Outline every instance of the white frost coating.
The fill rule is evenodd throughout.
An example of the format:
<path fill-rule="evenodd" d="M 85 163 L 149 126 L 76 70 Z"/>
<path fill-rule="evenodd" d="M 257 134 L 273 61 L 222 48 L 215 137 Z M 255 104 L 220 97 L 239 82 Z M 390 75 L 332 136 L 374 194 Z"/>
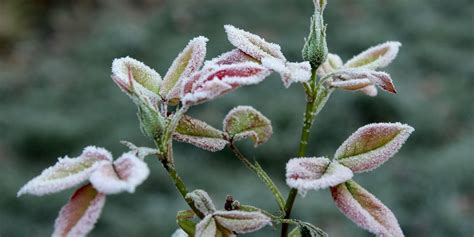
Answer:
<path fill-rule="evenodd" d="M 224 27 L 228 37 L 228 39 L 231 43 L 233 45 L 247 54 L 251 56 L 259 61 L 266 57 L 273 57 L 287 61 L 282 53 L 279 45 L 273 43 L 269 43 L 259 36 L 248 32 L 230 25 L 225 25 Z"/>
<path fill-rule="evenodd" d="M 267 225 L 271 225 L 271 219 L 267 216 L 258 211 L 251 212 L 239 211 L 236 210 L 232 211 L 218 211 L 214 213 L 214 218 L 218 224 L 229 230 L 233 231 L 240 234 L 253 232 L 258 230 L 262 228 Z"/>
<path fill-rule="evenodd" d="M 204 67 L 209 67 L 223 65 L 234 64 L 236 63 L 251 62 L 256 60 L 250 56 L 239 49 L 235 49 L 228 52 L 226 52 L 209 61 L 206 61 Z"/>
<path fill-rule="evenodd" d="M 359 67 L 374 70 L 380 68 L 385 67 L 391 63 L 396 57 L 398 53 L 401 42 L 390 41 L 372 47 L 355 56 L 347 62 L 344 66 L 349 68 L 352 67 Z"/>
<path fill-rule="evenodd" d="M 259 65 L 259 64 L 251 62 L 243 62 L 245 63 L 240 63 L 228 65 L 221 65 L 208 71 L 203 71 L 190 78 L 189 80 L 183 88 L 183 95 L 181 100 L 184 105 L 191 105 L 205 102 L 239 87 L 245 85 L 257 84 L 266 78 L 271 73 L 268 69 Z"/>
<path fill-rule="evenodd" d="M 171 237 L 189 237 L 187 233 L 180 228 L 178 229 L 173 233 Z"/>
<path fill-rule="evenodd" d="M 216 236 L 217 230 L 216 224 L 214 219 L 212 215 L 206 215 L 196 226 L 196 230 L 195 237 L 212 237 Z"/>
<path fill-rule="evenodd" d="M 414 128 L 408 125 L 399 123 L 376 123 L 364 126 L 360 128 L 349 137 L 337 150 L 334 156 L 341 164 L 349 168 L 356 173 L 369 171 L 374 169 L 381 165 L 397 153 L 407 139 L 414 130 Z"/>
<path fill-rule="evenodd" d="M 206 54 L 206 45 L 208 41 L 207 37 L 200 36 L 191 40 L 183 50 L 177 57 L 173 62 L 171 66 L 166 74 L 161 88 L 160 89 L 160 94 L 168 100 L 175 99 L 179 98 L 182 90 L 183 84 L 185 79 L 191 76 L 194 72 L 198 71 L 203 64 Z"/>
<path fill-rule="evenodd" d="M 378 92 L 376 86 L 374 85 L 370 85 L 360 89 L 359 91 L 360 91 L 365 94 L 372 97 L 377 96 Z"/>
<path fill-rule="evenodd" d="M 142 160 L 144 160 L 145 157 L 151 155 L 155 155 L 160 153 L 160 151 L 156 149 L 147 147 L 139 147 L 130 142 L 126 141 L 121 141 L 121 143 L 128 147 L 133 154 Z"/>
<path fill-rule="evenodd" d="M 323 77 L 328 74 L 331 73 L 340 68 L 342 68 L 343 64 L 343 62 L 339 56 L 335 54 L 329 53 L 328 53 L 326 61 L 322 64 L 321 64 L 317 70 L 317 75 L 318 73 L 319 77 Z"/>
<path fill-rule="evenodd" d="M 273 129 L 270 120 L 257 110 L 250 106 L 237 106 L 227 113 L 223 121 L 223 129 L 227 132 L 232 136 L 234 141 L 242 140 L 251 137 L 253 140 L 256 146 L 264 143 L 268 141 L 273 133 Z"/>
<path fill-rule="evenodd" d="M 104 163 L 109 163 L 112 159 L 112 155 L 106 149 L 92 146 L 89 146 L 85 148 L 80 156 L 76 158 L 68 158 L 70 157 L 59 158 L 57 163 L 53 166 L 46 169 L 38 176 L 33 179 L 21 188 L 17 195 L 20 196 L 24 194 L 28 194 L 40 196 L 47 194 L 54 193 L 73 187 L 87 180 L 95 169 Z"/>
<path fill-rule="evenodd" d="M 185 135 L 177 133 L 173 133 L 173 138 L 178 141 L 188 143 L 203 149 L 206 150 L 213 152 L 219 151 L 225 148 L 225 146 L 229 143 L 226 140 L 219 138 L 202 137 L 196 136 Z"/>
<path fill-rule="evenodd" d="M 105 203 L 106 198 L 105 194 L 94 192 L 91 195 L 90 185 L 86 185 L 75 192 L 68 203 L 61 209 L 55 222 L 54 231 L 51 237 L 84 237 L 93 229 L 95 224 L 100 216 L 102 210 Z"/>
<path fill-rule="evenodd" d="M 394 214 L 379 200 L 369 192 L 353 181 L 349 181 L 347 182 L 331 188 L 331 193 L 336 205 L 339 209 L 339 210 L 360 227 L 369 231 L 380 237 L 403 237 L 404 235 Z"/>
<path fill-rule="evenodd" d="M 371 80 L 367 79 L 355 79 L 357 80 L 338 81 L 333 81 L 328 84 L 332 87 L 341 88 L 347 90 L 358 90 L 366 87 L 373 84 Z"/>
<path fill-rule="evenodd" d="M 337 71 L 334 75 L 335 81 L 343 81 L 356 80 L 369 79 L 373 84 L 378 86 L 382 89 L 388 92 L 392 93 L 396 93 L 396 90 L 390 76 L 386 73 L 363 68 L 349 68 L 343 69 Z"/>
<path fill-rule="evenodd" d="M 162 81 L 161 76 L 153 69 L 141 62 L 128 56 L 127 57 L 117 58 L 113 60 L 112 65 L 112 73 L 115 78 L 113 80 L 120 80 L 121 84 L 127 85 L 131 88 L 137 86 L 144 89 L 157 93 L 157 89 L 161 85 Z M 139 72 L 144 78 L 142 82 L 138 82 L 136 79 L 131 71 L 131 69 L 139 70 Z M 132 84 L 131 80 L 132 81 L 137 82 Z M 120 85 L 118 86 L 122 89 Z"/>
<path fill-rule="evenodd" d="M 103 164 L 93 172 L 90 178 L 90 181 L 95 188 L 100 192 L 107 194 L 114 194 L 126 191 L 130 193 L 134 192 L 136 187 L 142 183 L 148 176 L 150 171 L 146 163 L 131 153 L 125 153 L 112 164 Z"/>
<path fill-rule="evenodd" d="M 288 186 L 298 189 L 299 193 L 303 196 L 310 190 L 318 190 L 337 185 L 346 181 L 352 178 L 353 174 L 351 170 L 335 161 L 331 162 L 328 158 L 320 157 L 318 158 L 294 158 L 289 161 L 286 166 L 286 181 Z"/>
<path fill-rule="evenodd" d="M 193 202 L 197 209 L 205 215 L 211 214 L 215 212 L 217 210 L 216 209 L 211 199 L 208 194 L 208 193 L 203 190 L 197 189 L 187 194 L 185 198 L 187 199 L 191 199 Z"/>
<path fill-rule="evenodd" d="M 272 57 L 266 57 L 262 59 L 262 65 L 279 73 L 281 77 L 285 87 L 287 88 L 294 82 L 307 82 L 311 77 L 311 68 L 310 63 L 306 61 L 298 63 L 287 62 L 284 60 Z"/>

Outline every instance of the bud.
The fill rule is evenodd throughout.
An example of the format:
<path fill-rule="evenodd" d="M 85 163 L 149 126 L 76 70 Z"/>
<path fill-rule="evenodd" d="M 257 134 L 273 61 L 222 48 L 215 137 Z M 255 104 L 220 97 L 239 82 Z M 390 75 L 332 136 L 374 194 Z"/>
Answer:
<path fill-rule="evenodd" d="M 146 103 L 141 103 L 137 101 L 138 112 L 137 113 L 140 123 L 140 129 L 144 135 L 153 139 L 159 138 L 164 130 L 165 126 L 166 126 L 166 122 L 165 118 L 161 116 L 159 112 L 152 108 Z"/>
<path fill-rule="evenodd" d="M 311 18 L 311 23 L 309 36 L 306 40 L 302 51 L 302 55 L 303 59 L 310 62 L 312 68 L 318 68 L 321 64 L 325 62 L 327 57 L 328 51 L 326 40 L 326 27 L 323 20 L 323 12 L 325 4 L 322 5 L 322 7 L 316 7 L 314 15 Z"/>

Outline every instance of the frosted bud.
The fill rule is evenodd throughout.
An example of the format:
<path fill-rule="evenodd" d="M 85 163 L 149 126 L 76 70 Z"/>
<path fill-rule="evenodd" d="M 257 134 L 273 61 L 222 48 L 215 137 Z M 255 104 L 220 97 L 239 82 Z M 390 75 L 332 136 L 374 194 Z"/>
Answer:
<path fill-rule="evenodd" d="M 325 62 L 327 57 L 328 51 L 326 40 L 326 26 L 324 25 L 323 16 L 322 17 L 325 1 L 315 0 L 316 11 L 311 18 L 310 31 L 308 37 L 305 42 L 302 52 L 302 56 L 305 61 L 309 61 L 312 68 L 317 69 L 321 64 Z M 316 3 L 322 3 L 322 5 Z M 318 6 L 321 8 L 318 10 Z"/>
<path fill-rule="evenodd" d="M 337 150 L 334 156 L 337 161 L 343 165 L 349 168 L 354 172 L 362 172 L 369 171 L 378 167 L 398 152 L 398 151 L 414 130 L 414 128 L 408 125 L 399 123 L 377 123 L 364 126 L 360 128 L 349 137 Z"/>
<path fill-rule="evenodd" d="M 383 203 L 370 193 L 355 182 L 351 180 L 349 182 L 343 183 L 331 188 L 331 193 L 336 205 L 340 211 L 359 226 L 380 237 L 403 237 L 404 235 L 400 227 L 396 218 L 389 208 L 384 205 Z"/>
<path fill-rule="evenodd" d="M 185 115 L 180 120 L 173 136 L 174 139 L 181 142 L 185 142 L 206 150 L 214 152 L 221 150 L 229 143 L 224 138 L 224 133 L 217 129 L 200 120 L 193 118 L 189 116 Z"/>
<path fill-rule="evenodd" d="M 239 211 L 235 210 L 233 211 L 218 211 L 213 214 L 214 218 L 219 225 L 229 230 L 240 234 L 253 232 L 258 230 L 262 228 L 267 225 L 271 225 L 271 219 L 267 216 L 257 211 L 251 212 Z"/>
<path fill-rule="evenodd" d="M 238 106 L 231 110 L 226 116 L 223 123 L 224 131 L 228 133 L 233 140 L 236 141 L 244 139 L 249 138 L 254 142 L 255 146 L 265 143 L 271 136 L 273 132 L 271 124 L 271 121 L 264 116 L 257 110 L 250 106 Z"/>

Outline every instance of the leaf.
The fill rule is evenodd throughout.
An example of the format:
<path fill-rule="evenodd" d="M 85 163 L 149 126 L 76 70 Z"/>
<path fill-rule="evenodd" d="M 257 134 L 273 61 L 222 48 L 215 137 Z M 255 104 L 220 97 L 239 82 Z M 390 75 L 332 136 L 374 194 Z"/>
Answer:
<path fill-rule="evenodd" d="M 334 156 L 337 161 L 343 165 L 349 168 L 355 173 L 369 171 L 378 167 L 394 155 L 401 147 L 414 130 L 411 126 L 399 123 L 374 123 L 361 127 L 346 140 L 337 150 Z"/>
<path fill-rule="evenodd" d="M 126 141 L 121 141 L 121 143 L 129 148 L 131 153 L 136 156 L 140 159 L 143 160 L 146 156 L 159 154 L 161 152 L 158 150 L 153 148 L 145 147 L 139 147 L 130 142 Z"/>
<path fill-rule="evenodd" d="M 182 229 L 180 228 L 178 229 L 173 233 L 171 237 L 189 237 L 189 235 Z M 193 236 L 192 234 L 191 236 Z"/>
<path fill-rule="evenodd" d="M 189 143 L 203 149 L 214 152 L 221 150 L 226 146 L 228 142 L 224 139 L 224 135 L 222 131 L 216 129 L 204 122 L 200 120 L 185 115 L 180 120 L 173 136 L 175 140 L 183 142 Z"/>
<path fill-rule="evenodd" d="M 105 202 L 106 196 L 103 194 L 96 191 L 91 184 L 87 184 L 76 191 L 72 196 L 69 201 L 61 210 L 58 217 L 55 222 L 54 231 L 52 235 L 54 237 L 80 237 L 85 236 L 92 230 L 100 215 Z"/>
<path fill-rule="evenodd" d="M 282 53 L 279 45 L 273 43 L 269 43 L 259 36 L 248 32 L 230 25 L 225 25 L 224 27 L 227 34 L 228 38 L 232 45 L 259 61 L 266 57 L 272 57 L 280 59 L 286 60 Z"/>
<path fill-rule="evenodd" d="M 374 70 L 356 68 L 350 69 L 342 69 L 334 73 L 334 78 L 336 78 L 335 82 L 342 81 L 370 80 L 372 85 L 373 84 L 378 86 L 382 89 L 388 92 L 396 94 L 396 90 L 390 77 L 387 73 L 374 71 Z"/>
<path fill-rule="evenodd" d="M 106 194 L 114 194 L 126 191 L 130 193 L 134 192 L 136 187 L 142 183 L 148 176 L 150 172 L 146 163 L 131 153 L 125 153 L 112 164 L 104 164 L 97 168 L 92 174 L 90 178 L 90 181 L 95 188 L 99 191 Z"/>
<path fill-rule="evenodd" d="M 187 234 L 194 237 L 196 228 L 196 223 L 193 222 L 192 219 L 195 215 L 195 213 L 191 210 L 186 210 L 184 211 L 179 211 L 176 217 L 177 224 L 180 226 L 180 229 L 177 229 L 183 231 Z M 176 230 L 175 234 L 177 232 Z"/>
<path fill-rule="evenodd" d="M 271 57 L 267 57 L 262 59 L 262 65 L 279 73 L 281 77 L 285 87 L 287 88 L 294 82 L 306 82 L 310 80 L 311 76 L 311 65 L 307 61 L 299 63 L 295 63 L 287 62 L 283 60 L 276 58 Z"/>
<path fill-rule="evenodd" d="M 248 233 L 256 231 L 262 228 L 267 225 L 271 225 L 271 219 L 267 216 L 258 211 L 250 212 L 239 211 L 233 210 L 235 211 L 218 211 L 214 213 L 214 218 L 219 225 L 229 230 L 233 231 L 237 233 Z"/>
<path fill-rule="evenodd" d="M 340 164 L 336 161 L 331 162 L 328 158 L 320 157 L 318 158 L 294 158 L 289 161 L 286 166 L 286 183 L 292 188 L 298 189 L 299 193 L 303 195 L 309 190 L 315 190 L 327 188 L 344 182 L 352 178 L 353 174 L 351 170 Z"/>
<path fill-rule="evenodd" d="M 353 57 L 353 58 L 346 62 L 345 67 L 352 68 L 360 67 L 374 70 L 378 68 L 386 67 L 388 65 L 395 59 L 398 53 L 401 43 L 392 41 L 390 41 L 385 43 L 374 46 Z"/>
<path fill-rule="evenodd" d="M 228 52 L 222 54 L 218 56 L 210 61 L 206 61 L 205 63 L 205 67 L 209 67 L 223 65 L 227 65 L 246 62 L 258 62 L 253 58 L 239 49 L 235 49 Z"/>
<path fill-rule="evenodd" d="M 377 236 L 390 237 L 404 237 L 403 233 L 394 214 L 379 200 L 355 182 L 351 180 L 347 182 L 331 188 L 331 193 L 336 205 L 340 211 L 359 226 L 373 233 Z"/>
<path fill-rule="evenodd" d="M 211 199 L 207 193 L 203 190 L 198 189 L 191 192 L 186 195 L 186 200 L 192 200 L 196 208 L 205 215 L 211 214 L 216 211 L 216 209 Z"/>
<path fill-rule="evenodd" d="M 121 89 L 128 94 L 131 94 L 128 92 L 133 91 L 137 88 L 142 91 L 145 89 L 158 95 L 159 95 L 160 86 L 162 82 L 161 76 L 153 69 L 147 66 L 143 63 L 135 59 L 128 57 L 123 57 L 114 59 L 112 65 L 112 78 Z"/>
<path fill-rule="evenodd" d="M 360 91 L 369 96 L 373 97 L 377 95 L 378 94 L 377 87 L 376 89 L 375 85 L 370 85 L 360 89 Z"/>
<path fill-rule="evenodd" d="M 238 106 L 231 110 L 226 116 L 223 123 L 224 131 L 228 133 L 234 141 L 245 139 L 250 137 L 256 146 L 265 143 L 271 136 L 273 132 L 272 130 L 271 121 L 264 116 L 257 110 L 250 106 Z"/>
<path fill-rule="evenodd" d="M 105 149 L 92 146 L 87 146 L 78 158 L 68 158 L 70 157 L 59 158 L 57 163 L 53 166 L 46 169 L 38 176 L 33 179 L 21 188 L 17 195 L 18 196 L 25 194 L 40 196 L 47 194 L 54 193 L 73 187 L 87 180 L 94 170 L 103 163 L 110 163 L 112 159 L 112 155 Z"/>
<path fill-rule="evenodd" d="M 373 84 L 371 80 L 367 79 L 353 79 L 355 80 L 338 81 L 334 81 L 330 83 L 330 86 L 347 90 L 359 90 Z"/>
<path fill-rule="evenodd" d="M 317 73 L 320 77 L 324 77 L 326 75 L 335 71 L 343 66 L 343 63 L 341 59 L 338 55 L 330 53 L 328 53 L 326 61 L 318 67 L 317 72 Z"/>
<path fill-rule="evenodd" d="M 206 215 L 196 226 L 196 232 L 195 237 L 211 237 L 216 236 L 217 230 L 216 222 L 215 221 L 212 215 Z"/>
<path fill-rule="evenodd" d="M 307 222 L 299 221 L 298 222 L 299 235 L 293 235 L 296 237 L 328 237 L 328 234 L 321 229 Z"/>
<path fill-rule="evenodd" d="M 181 53 L 177 57 L 173 62 L 171 66 L 165 76 L 162 85 L 160 89 L 160 94 L 168 100 L 179 99 L 183 84 L 184 79 L 188 78 L 195 72 L 199 70 L 203 63 L 206 55 L 206 44 L 208 40 L 207 38 L 200 36 L 191 40 Z"/>
<path fill-rule="evenodd" d="M 247 85 L 256 84 L 264 80 L 270 73 L 268 69 L 252 62 L 243 62 L 245 63 L 240 63 L 209 68 L 204 68 L 203 71 L 197 73 L 187 80 L 183 88 L 183 92 L 182 103 L 187 106 L 202 103 L 229 92 L 241 86 Z"/>

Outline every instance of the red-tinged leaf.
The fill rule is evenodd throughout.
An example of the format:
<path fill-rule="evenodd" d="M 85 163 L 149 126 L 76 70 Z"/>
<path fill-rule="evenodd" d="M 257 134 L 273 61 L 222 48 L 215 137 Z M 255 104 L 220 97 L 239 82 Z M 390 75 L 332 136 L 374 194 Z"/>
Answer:
<path fill-rule="evenodd" d="M 374 46 L 355 56 L 347 62 L 344 66 L 350 68 L 354 68 L 358 67 L 375 70 L 375 69 L 385 67 L 391 63 L 396 57 L 398 53 L 401 43 L 397 42 L 390 41 L 385 43 Z"/>
<path fill-rule="evenodd" d="M 87 180 L 95 169 L 104 163 L 111 163 L 112 155 L 106 150 L 102 148 L 98 148 L 93 146 L 90 146 L 85 148 L 81 155 L 75 158 L 63 157 L 65 158 L 59 158 L 56 164 L 44 170 L 41 174 L 30 181 L 19 190 L 18 195 L 29 194 L 40 196 L 61 191 L 77 185 Z"/>
<path fill-rule="evenodd" d="M 399 123 L 373 123 L 360 128 L 347 139 L 337 150 L 334 156 L 337 161 L 343 165 L 349 168 L 354 172 L 362 172 L 369 171 L 378 167 L 394 155 L 398 151 L 414 130 L 411 126 Z"/>
<path fill-rule="evenodd" d="M 396 218 L 389 208 L 384 205 L 383 203 L 370 193 L 352 180 L 331 188 L 331 193 L 336 205 L 342 213 L 362 228 L 363 228 L 371 232 L 380 237 L 402 237 L 404 236 Z"/>
<path fill-rule="evenodd" d="M 192 76 L 185 84 L 183 92 L 182 103 L 186 105 L 191 105 L 205 102 L 239 87 L 245 85 L 257 84 L 266 78 L 270 74 L 269 70 L 255 63 L 249 62 L 227 65 L 222 65 L 218 67 L 210 69 L 206 68 Z"/>
<path fill-rule="evenodd" d="M 212 237 L 216 236 L 217 230 L 216 222 L 215 221 L 212 215 L 207 215 L 206 217 L 199 222 L 196 226 L 196 232 L 195 237 Z"/>
<path fill-rule="evenodd" d="M 262 228 L 267 225 L 271 225 L 271 219 L 267 216 L 257 211 L 251 212 L 239 211 L 236 210 L 232 211 L 218 211 L 213 214 L 215 221 L 221 226 L 231 231 L 241 234 L 254 232 Z"/>
<path fill-rule="evenodd" d="M 301 195 L 305 195 L 308 190 L 318 190 L 337 185 L 346 181 L 352 178 L 353 174 L 351 170 L 335 161 L 330 161 L 329 159 L 322 157 L 317 158 L 294 158 L 289 161 L 286 166 L 286 183 L 292 188 L 296 188 Z"/>
<path fill-rule="evenodd" d="M 233 140 L 236 141 L 248 138 L 251 138 L 256 146 L 264 143 L 269 140 L 273 132 L 271 124 L 271 121 L 254 108 L 250 106 L 238 106 L 230 111 L 226 116 L 223 123 L 224 131 L 228 133 Z"/>
<path fill-rule="evenodd" d="M 185 115 L 180 120 L 173 136 L 175 140 L 192 144 L 200 148 L 214 152 L 221 150 L 226 146 L 228 142 L 224 138 L 224 134 L 221 130 L 216 129 L 204 122 L 200 120 Z"/>
<path fill-rule="evenodd" d="M 390 77 L 387 73 L 361 68 L 349 68 L 347 69 L 342 69 L 338 71 L 334 74 L 335 81 L 350 81 L 367 79 L 384 90 L 391 93 L 396 93 L 396 90 L 392 81 Z M 359 88 L 364 89 L 365 87 Z"/>
<path fill-rule="evenodd" d="M 168 100 L 179 99 L 182 90 L 183 84 L 185 79 L 188 78 L 201 67 L 204 61 L 206 53 L 206 44 L 208 40 L 207 38 L 200 36 L 192 39 L 184 49 L 177 57 L 173 62 L 171 66 L 165 76 L 162 85 L 160 89 L 160 94 Z"/>
<path fill-rule="evenodd" d="M 382 89 L 386 91 L 391 93 L 396 94 L 397 92 L 394 85 L 392 80 L 389 74 L 382 72 L 372 72 L 368 75 L 370 75 L 369 79 L 372 79 L 374 83 Z"/>
<path fill-rule="evenodd" d="M 112 164 L 103 164 L 93 172 L 90 178 L 90 181 L 95 188 L 102 193 L 109 194 L 114 194 L 126 191 L 130 193 L 134 192 L 137 186 L 144 182 L 148 176 L 150 171 L 146 163 L 131 153 L 125 153 Z"/>
<path fill-rule="evenodd" d="M 248 62 L 256 62 L 256 60 L 250 56 L 239 49 L 235 49 L 228 52 L 222 54 L 215 58 L 210 61 L 207 61 L 206 64 L 207 67 L 210 67 L 214 65 L 220 66 L 218 65 L 226 65 L 239 63 Z"/>
<path fill-rule="evenodd" d="M 259 61 L 266 57 L 272 57 L 280 59 L 286 60 L 282 53 L 279 45 L 273 43 L 269 43 L 259 36 L 248 32 L 230 25 L 225 25 L 224 27 L 227 34 L 228 38 L 232 45 Z"/>
<path fill-rule="evenodd" d="M 100 215 L 105 202 L 106 197 L 103 193 L 98 193 L 91 184 L 87 184 L 76 191 L 72 196 L 69 201 L 61 210 L 57 219 L 56 219 L 54 231 L 52 235 L 54 237 L 82 237 L 87 235 L 92 230 Z"/>

